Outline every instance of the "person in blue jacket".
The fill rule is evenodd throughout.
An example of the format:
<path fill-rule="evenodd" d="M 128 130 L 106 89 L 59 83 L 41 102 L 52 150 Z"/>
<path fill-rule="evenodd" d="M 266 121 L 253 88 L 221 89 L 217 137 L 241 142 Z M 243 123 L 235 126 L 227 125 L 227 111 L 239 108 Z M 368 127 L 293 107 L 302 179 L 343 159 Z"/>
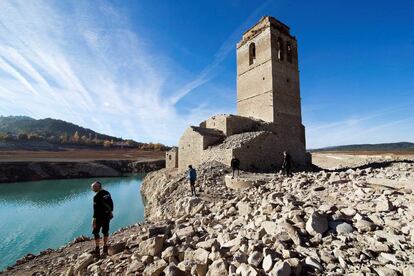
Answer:
<path fill-rule="evenodd" d="M 191 166 L 193 165 L 189 165 L 188 168 L 189 168 L 187 172 L 187 179 L 189 179 L 191 190 L 192 196 L 197 196 L 196 193 L 195 186 L 195 182 L 197 177 L 196 170 Z"/>

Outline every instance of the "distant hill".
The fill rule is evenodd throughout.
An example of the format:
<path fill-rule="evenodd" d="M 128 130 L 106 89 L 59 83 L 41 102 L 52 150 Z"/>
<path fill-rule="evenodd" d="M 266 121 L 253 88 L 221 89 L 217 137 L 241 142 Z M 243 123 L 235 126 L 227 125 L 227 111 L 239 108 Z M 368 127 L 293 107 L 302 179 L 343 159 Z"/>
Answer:
<path fill-rule="evenodd" d="M 126 147 L 137 148 L 145 150 L 164 150 L 169 148 L 159 143 L 144 143 L 124 139 L 108 135 L 102 134 L 66 121 L 49 118 L 43 119 L 35 119 L 25 116 L 0 116 L 0 149 L 35 149 L 39 150 L 46 149 L 54 149 L 57 147 L 74 147 L 104 147 L 108 148 L 113 147 Z"/>
<path fill-rule="evenodd" d="M 0 116 L 0 133 L 6 134 L 8 133 L 17 136 L 21 134 L 35 134 L 40 137 L 49 138 L 53 136 L 58 137 L 63 135 L 72 136 L 77 132 L 80 137 L 85 136 L 99 139 L 100 140 L 105 140 L 122 141 L 122 139 L 115 137 L 98 133 L 90 129 L 84 128 L 80 126 L 61 120 L 54 119 L 50 118 L 42 119 L 37 120 L 26 116 L 10 116 L 6 117 Z"/>
<path fill-rule="evenodd" d="M 386 151 L 390 152 L 395 151 L 414 151 L 414 143 L 408 142 L 399 142 L 397 143 L 390 143 L 370 144 L 366 144 L 346 145 L 329 147 L 311 150 L 312 152 L 335 151 Z"/>

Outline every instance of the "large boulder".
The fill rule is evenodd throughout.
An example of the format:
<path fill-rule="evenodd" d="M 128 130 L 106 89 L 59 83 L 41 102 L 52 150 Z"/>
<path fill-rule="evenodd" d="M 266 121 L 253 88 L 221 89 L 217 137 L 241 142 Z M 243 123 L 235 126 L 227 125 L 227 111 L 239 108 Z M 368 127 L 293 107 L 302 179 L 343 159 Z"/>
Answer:
<path fill-rule="evenodd" d="M 208 262 L 209 251 L 206 250 L 201 248 L 199 248 L 195 250 L 186 250 L 184 254 L 184 259 L 187 260 L 191 260 L 196 261 L 196 262 L 207 266 Z"/>
<path fill-rule="evenodd" d="M 207 209 L 203 200 L 198 197 L 185 197 L 178 200 L 175 205 L 175 216 L 178 217 L 185 215 L 194 215 L 198 213 L 206 214 L 207 210 Z"/>
<path fill-rule="evenodd" d="M 130 265 L 129 265 L 127 270 L 127 274 L 131 274 L 135 273 L 139 271 L 142 271 L 145 267 L 144 263 L 140 262 L 142 261 L 135 260 L 133 261 L 132 261 Z"/>
<path fill-rule="evenodd" d="M 178 229 L 177 229 L 175 233 L 177 237 L 182 238 L 193 236 L 195 232 L 193 227 L 194 226 L 190 225 L 189 226 Z"/>
<path fill-rule="evenodd" d="M 139 254 L 143 256 L 146 255 L 155 256 L 159 255 L 162 251 L 165 238 L 161 236 L 155 236 L 157 237 L 150 238 L 141 242 L 139 246 L 138 253 Z"/>
<path fill-rule="evenodd" d="M 267 234 L 271 235 L 275 235 L 279 232 L 278 230 L 277 223 L 273 221 L 264 221 L 261 223 L 261 227 L 265 230 Z"/>
<path fill-rule="evenodd" d="M 227 276 L 228 274 L 228 272 L 227 265 L 223 259 L 220 259 L 216 260 L 210 265 L 208 269 L 207 276 L 214 276 L 218 275 Z"/>
<path fill-rule="evenodd" d="M 236 206 L 238 210 L 239 214 L 240 215 L 242 216 L 251 214 L 252 210 L 252 208 L 248 202 L 241 201 L 237 203 Z"/>
<path fill-rule="evenodd" d="M 314 236 L 318 234 L 324 234 L 328 229 L 328 221 L 327 216 L 318 212 L 313 212 L 306 223 L 306 230 L 310 235 Z"/>
<path fill-rule="evenodd" d="M 108 255 L 111 256 L 121 252 L 125 249 L 126 243 L 124 242 L 118 242 L 120 243 L 116 243 L 110 246 L 109 245 L 108 251 Z"/>
<path fill-rule="evenodd" d="M 267 254 L 263 260 L 262 266 L 263 270 L 267 273 L 271 271 L 273 267 L 274 263 L 272 256 L 269 253 L 268 256 Z"/>
<path fill-rule="evenodd" d="M 237 268 L 236 273 L 237 275 L 246 276 L 254 276 L 258 275 L 258 273 L 256 269 L 250 265 L 243 263 Z"/>
<path fill-rule="evenodd" d="M 321 264 L 315 259 L 309 256 L 305 258 L 305 264 L 309 267 L 317 270 L 321 272 L 322 270 L 323 272 L 323 268 Z"/>
<path fill-rule="evenodd" d="M 276 263 L 274 267 L 270 273 L 271 276 L 290 276 L 291 272 L 291 268 L 288 262 L 284 261 L 278 261 L 280 262 Z"/>
<path fill-rule="evenodd" d="M 377 226 L 373 223 L 369 221 L 364 219 L 359 219 L 354 225 L 359 232 L 368 232 L 374 230 L 376 227 Z"/>
<path fill-rule="evenodd" d="M 178 268 L 177 266 L 172 263 L 170 263 L 163 271 L 164 275 L 167 276 L 185 276 L 188 274 Z"/>
<path fill-rule="evenodd" d="M 251 265 L 255 267 L 259 267 L 263 259 L 263 254 L 261 252 L 255 251 L 249 255 L 248 259 L 248 263 Z"/>
<path fill-rule="evenodd" d="M 348 235 L 354 231 L 354 229 L 351 224 L 344 222 L 340 222 L 342 223 L 337 224 L 335 229 L 338 235 Z"/>
<path fill-rule="evenodd" d="M 148 229 L 150 238 L 156 236 L 160 235 L 164 235 L 169 236 L 171 233 L 170 225 L 164 225 L 160 226 L 153 226 Z"/>
<path fill-rule="evenodd" d="M 144 271 L 143 274 L 145 276 L 158 276 L 162 274 L 164 269 L 169 265 L 162 259 L 155 261 L 147 266 Z"/>
<path fill-rule="evenodd" d="M 208 240 L 197 243 L 196 246 L 198 248 L 202 248 L 207 250 L 211 250 L 212 247 L 215 247 L 213 248 L 218 249 L 220 245 L 217 240 L 216 238 L 212 239 L 208 239 Z"/>
<path fill-rule="evenodd" d="M 83 253 L 83 254 L 79 256 L 74 266 L 73 272 L 75 275 L 82 274 L 83 272 L 89 265 L 93 263 L 93 255 L 89 253 Z"/>
<path fill-rule="evenodd" d="M 181 270 L 186 272 L 187 274 L 192 275 L 201 276 L 205 276 L 207 273 L 208 266 L 206 264 L 202 264 L 196 261 L 192 260 L 184 260 L 178 264 L 177 267 Z"/>
<path fill-rule="evenodd" d="M 293 226 L 288 223 L 281 223 L 279 226 L 287 233 L 290 238 L 296 245 L 300 245 L 301 244 L 301 240 L 299 235 L 297 231 Z"/>
<path fill-rule="evenodd" d="M 164 251 L 163 251 L 161 255 L 162 259 L 166 260 L 167 262 L 170 258 L 175 257 L 178 255 L 178 251 L 176 247 L 172 246 L 167 247 Z"/>

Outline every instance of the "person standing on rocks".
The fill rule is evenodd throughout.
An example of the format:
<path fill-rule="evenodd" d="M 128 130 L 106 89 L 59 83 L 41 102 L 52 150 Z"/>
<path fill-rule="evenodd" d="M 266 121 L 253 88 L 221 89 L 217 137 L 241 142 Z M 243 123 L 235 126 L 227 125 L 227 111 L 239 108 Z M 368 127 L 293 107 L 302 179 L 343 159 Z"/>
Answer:
<path fill-rule="evenodd" d="M 239 172 L 240 164 L 240 160 L 237 158 L 233 156 L 232 160 L 231 161 L 232 174 L 232 178 L 234 178 L 235 174 L 236 169 L 237 171 L 237 176 L 239 176 L 240 170 Z"/>
<path fill-rule="evenodd" d="M 187 179 L 189 179 L 191 190 L 192 196 L 197 196 L 196 193 L 195 186 L 195 182 L 197 177 L 196 170 L 191 166 L 193 165 L 189 165 L 188 168 L 189 168 L 187 174 Z"/>
<path fill-rule="evenodd" d="M 95 249 L 94 253 L 99 256 L 100 250 L 100 237 L 99 233 L 102 228 L 103 240 L 103 253 L 106 254 L 108 253 L 109 226 L 110 221 L 113 217 L 113 202 L 110 193 L 102 188 L 101 182 L 95 181 L 91 186 L 92 190 L 96 193 L 93 199 L 93 219 L 92 223 L 93 233 L 95 240 Z"/>
<path fill-rule="evenodd" d="M 291 156 L 285 151 L 284 150 L 283 155 L 282 169 L 285 175 L 289 177 L 293 176 L 292 172 L 291 171 Z"/>

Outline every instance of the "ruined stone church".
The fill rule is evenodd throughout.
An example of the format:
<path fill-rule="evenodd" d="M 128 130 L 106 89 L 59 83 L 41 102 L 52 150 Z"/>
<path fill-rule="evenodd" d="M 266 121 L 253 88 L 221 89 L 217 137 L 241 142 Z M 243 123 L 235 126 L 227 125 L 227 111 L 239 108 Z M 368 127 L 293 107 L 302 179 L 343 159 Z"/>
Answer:
<path fill-rule="evenodd" d="M 266 16 L 244 33 L 237 46 L 237 115 L 216 115 L 202 122 L 197 126 L 191 126 L 183 134 L 179 141 L 179 145 L 166 153 L 166 167 L 186 170 L 189 164 L 195 166 L 208 161 L 216 161 L 229 165 L 233 156 L 239 158 L 241 169 L 249 171 L 273 171 L 280 168 L 285 150 L 291 155 L 294 167 L 301 169 L 305 168 L 310 162 L 310 155 L 306 153 L 305 129 L 302 124 L 298 61 L 297 42 L 295 37 L 291 35 L 289 27 L 272 17 Z"/>

